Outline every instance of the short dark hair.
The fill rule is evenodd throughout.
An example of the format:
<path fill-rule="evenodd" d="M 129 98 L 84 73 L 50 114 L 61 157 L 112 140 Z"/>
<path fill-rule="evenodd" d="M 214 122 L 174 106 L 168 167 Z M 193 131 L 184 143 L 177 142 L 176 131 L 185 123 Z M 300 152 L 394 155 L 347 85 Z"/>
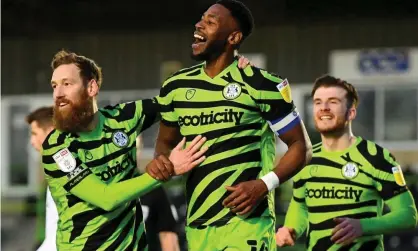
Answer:
<path fill-rule="evenodd" d="M 87 82 L 94 79 L 97 83 L 100 88 L 103 80 L 101 68 L 91 59 L 81 55 L 78 55 L 75 53 L 62 50 L 55 54 L 52 60 L 51 65 L 52 71 L 62 65 L 69 64 L 75 64 L 80 70 L 80 74 L 83 79 Z"/>
<path fill-rule="evenodd" d="M 218 0 L 216 3 L 221 5 L 225 7 L 225 8 L 229 10 L 233 18 L 236 20 L 243 35 L 243 39 L 241 40 L 244 40 L 251 34 L 254 27 L 254 20 L 251 12 L 242 2 L 234 0 Z"/>
<path fill-rule="evenodd" d="M 33 111 L 29 114 L 27 115 L 25 120 L 29 125 L 36 121 L 41 128 L 44 129 L 53 126 L 53 109 L 52 105 L 47 107 L 41 107 Z"/>
<path fill-rule="evenodd" d="M 346 96 L 347 100 L 347 108 L 351 108 L 352 106 L 357 107 L 359 102 L 359 98 L 358 93 L 355 87 L 351 84 L 344 80 L 328 75 L 323 75 L 315 80 L 314 86 L 311 93 L 311 97 L 313 97 L 317 89 L 321 87 L 338 87 L 343 88 L 347 92 Z"/>

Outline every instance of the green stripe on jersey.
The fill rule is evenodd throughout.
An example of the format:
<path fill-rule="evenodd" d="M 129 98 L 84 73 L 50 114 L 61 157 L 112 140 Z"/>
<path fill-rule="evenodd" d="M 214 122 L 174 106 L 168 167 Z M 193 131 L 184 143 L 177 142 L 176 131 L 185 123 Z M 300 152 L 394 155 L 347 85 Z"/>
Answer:
<path fill-rule="evenodd" d="M 315 152 L 310 163 L 294 178 L 293 203 L 300 203 L 306 205 L 308 213 L 308 250 L 338 250 L 341 246 L 331 242 L 331 231 L 336 225 L 333 219 L 337 217 L 346 217 L 359 219 L 374 217 L 382 215 L 384 201 L 392 198 L 397 195 L 407 191 L 407 187 L 398 185 L 395 180 L 392 171 L 392 167 L 399 166 L 389 151 L 370 141 L 358 137 L 356 143 L 343 152 L 325 152 L 320 144 L 314 145 Z M 374 236 L 362 237 L 350 246 L 346 246 L 344 250 L 383 250 L 383 236 Z M 286 217 L 286 222 L 295 222 L 299 216 L 289 211 Z"/>
<path fill-rule="evenodd" d="M 144 250 L 146 246 L 145 234 L 140 203 L 136 200 L 127 202 L 113 210 L 106 211 L 87 202 L 72 194 L 71 190 L 75 187 L 85 178 L 90 175 L 94 175 L 104 183 L 109 185 L 132 178 L 136 171 L 136 157 L 135 140 L 138 134 L 156 122 L 158 118 L 158 107 L 154 100 L 144 100 L 105 107 L 98 112 L 99 120 L 98 126 L 92 132 L 68 133 L 55 130 L 50 133 L 43 145 L 42 159 L 47 180 L 59 214 L 57 237 L 57 246 L 59 250 Z M 67 149 L 72 157 L 68 157 L 60 165 L 56 154 L 61 153 L 65 156 Z M 71 159 L 75 159 L 75 171 L 67 172 L 63 167 L 71 165 Z M 95 194 L 95 187 L 91 187 L 91 191 L 85 192 Z"/>
<path fill-rule="evenodd" d="M 209 148 L 206 154 L 206 160 L 198 167 L 194 169 L 185 177 L 186 197 L 188 203 L 187 218 L 187 225 L 194 227 L 203 225 L 220 226 L 239 218 L 221 205 L 228 194 L 224 186 L 237 184 L 244 181 L 253 180 L 270 171 L 274 168 L 275 149 L 275 134 L 270 130 L 267 120 L 275 120 L 286 116 L 294 110 L 293 102 L 286 102 L 276 86 L 284 80 L 263 70 L 253 67 L 248 67 L 244 70 L 238 68 L 236 61 L 214 78 L 208 77 L 205 73 L 203 64 L 179 71 L 167 80 L 161 89 L 158 102 L 166 107 L 162 114 L 162 121 L 169 126 L 179 126 L 181 133 L 190 142 L 196 135 L 203 135 L 208 139 L 206 144 Z M 271 192 L 267 199 L 262 202 L 258 208 L 247 217 L 258 217 L 264 215 L 270 215 L 274 217 L 274 206 Z"/>

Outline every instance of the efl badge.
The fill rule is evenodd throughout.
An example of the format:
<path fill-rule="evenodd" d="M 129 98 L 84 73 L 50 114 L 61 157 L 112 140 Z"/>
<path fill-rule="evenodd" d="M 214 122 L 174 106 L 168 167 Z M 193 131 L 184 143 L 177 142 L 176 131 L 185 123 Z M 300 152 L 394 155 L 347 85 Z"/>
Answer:
<path fill-rule="evenodd" d="M 398 167 L 392 167 L 392 172 L 394 176 L 396 183 L 400 186 L 405 186 L 406 184 L 403 174 L 402 169 L 401 170 L 400 166 L 396 166 Z"/>
<path fill-rule="evenodd" d="M 287 79 L 284 79 L 282 82 L 277 85 L 277 87 L 283 98 L 287 103 L 290 103 L 292 101 L 291 90 Z"/>
<path fill-rule="evenodd" d="M 342 174 L 345 178 L 349 179 L 353 179 L 354 178 L 358 175 L 359 171 L 359 170 L 356 164 L 351 162 L 350 162 L 346 164 L 342 167 Z"/>
<path fill-rule="evenodd" d="M 69 148 L 65 148 L 59 151 L 55 154 L 53 156 L 54 161 L 55 161 L 60 169 L 61 170 L 64 172 L 69 172 L 73 171 L 76 167 L 76 160 L 68 149 Z"/>
<path fill-rule="evenodd" d="M 241 92 L 241 85 L 237 83 L 230 83 L 224 87 L 223 91 L 223 95 L 225 99 L 231 100 L 235 99 L 240 96 Z"/>
<path fill-rule="evenodd" d="M 125 132 L 121 131 L 117 131 L 112 134 L 112 140 L 115 145 L 121 148 L 126 147 L 129 143 L 129 138 L 127 134 Z"/>

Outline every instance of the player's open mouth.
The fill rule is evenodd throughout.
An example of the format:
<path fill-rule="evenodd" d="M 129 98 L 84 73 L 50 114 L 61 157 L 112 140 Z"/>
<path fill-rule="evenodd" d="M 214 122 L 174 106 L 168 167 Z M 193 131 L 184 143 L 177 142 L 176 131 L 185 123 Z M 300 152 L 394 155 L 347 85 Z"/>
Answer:
<path fill-rule="evenodd" d="M 60 103 L 59 106 L 61 108 L 66 106 L 67 105 L 69 104 L 67 103 Z"/>
<path fill-rule="evenodd" d="M 332 118 L 332 116 L 328 115 L 327 115 L 320 116 L 320 119 L 323 120 L 331 120 Z"/>
<path fill-rule="evenodd" d="M 207 40 L 203 35 L 196 33 L 194 33 L 194 41 L 192 45 L 193 48 L 197 48 L 199 46 L 204 45 L 204 44 Z"/>

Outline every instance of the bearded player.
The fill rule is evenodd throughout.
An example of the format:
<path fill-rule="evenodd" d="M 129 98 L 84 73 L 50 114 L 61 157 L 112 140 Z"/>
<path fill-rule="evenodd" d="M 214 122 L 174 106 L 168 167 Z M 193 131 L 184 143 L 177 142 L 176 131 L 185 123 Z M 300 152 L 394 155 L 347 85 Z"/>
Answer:
<path fill-rule="evenodd" d="M 102 83 L 102 73 L 100 67 L 92 60 L 83 56 L 61 50 L 54 57 L 51 64 L 53 72 L 51 82 L 54 101 L 54 129 L 48 136 L 42 146 L 42 160 L 47 181 L 59 215 L 56 243 L 58 250 L 147 250 L 147 245 L 141 207 L 138 197 L 160 186 L 162 181 L 154 179 L 147 173 L 136 177 L 136 137 L 158 120 L 160 108 L 155 99 L 148 99 L 106 107 L 101 109 L 97 109 L 97 96 Z M 159 173 L 166 179 L 174 175 L 181 175 L 203 161 L 205 149 L 200 149 L 206 138 L 198 136 L 187 148 L 183 149 L 185 140 L 181 141 L 168 157 L 158 156 L 147 165 L 148 169 Z"/>

